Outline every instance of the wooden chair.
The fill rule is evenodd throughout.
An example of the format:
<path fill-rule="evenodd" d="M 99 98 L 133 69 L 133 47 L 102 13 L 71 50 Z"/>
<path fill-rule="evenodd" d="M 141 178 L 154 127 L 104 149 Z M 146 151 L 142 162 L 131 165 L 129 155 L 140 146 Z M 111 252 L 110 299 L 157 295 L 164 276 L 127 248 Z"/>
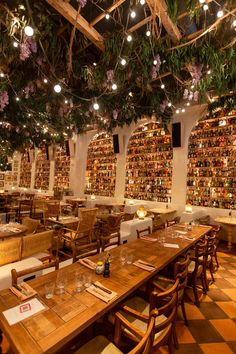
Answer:
<path fill-rule="evenodd" d="M 200 277 L 202 288 L 203 293 L 206 293 L 207 288 L 205 276 L 206 268 L 205 270 L 206 265 L 207 247 L 207 242 L 206 240 L 198 242 L 195 246 L 193 256 L 190 257 L 190 263 L 188 267 L 188 285 L 192 288 L 194 295 L 196 307 L 200 307 L 200 304 L 198 295 L 198 291 L 199 285 L 198 286 L 197 281 Z"/>
<path fill-rule="evenodd" d="M 71 256 L 73 253 L 73 247 L 77 245 L 88 244 L 92 242 L 92 238 L 93 228 L 96 220 L 97 208 L 88 209 L 84 208 L 80 210 L 80 216 L 77 230 L 73 230 L 66 228 L 62 228 L 58 237 L 58 241 L 59 243 L 58 247 L 59 251 L 58 252 L 67 256 Z M 61 244 L 63 244 L 63 249 L 60 248 Z M 66 247 L 68 250 L 67 252 Z"/>
<path fill-rule="evenodd" d="M 100 243 L 98 239 L 96 241 L 92 241 L 92 242 L 79 245 L 78 243 L 74 244 L 72 247 L 73 263 L 78 261 L 79 259 L 99 254 L 100 250 Z"/>
<path fill-rule="evenodd" d="M 57 219 L 59 218 L 60 214 L 60 201 L 58 200 L 54 201 L 49 201 L 45 203 L 45 211 L 44 216 L 45 214 L 45 220 L 49 218 L 53 217 Z"/>
<path fill-rule="evenodd" d="M 19 261 L 21 258 L 21 238 L 10 238 L 12 239 L 5 240 L 1 242 L 0 243 L 0 266 L 14 262 Z"/>
<path fill-rule="evenodd" d="M 101 236 L 100 238 L 100 242 L 101 250 L 102 252 L 107 249 L 111 249 L 120 245 L 121 243 L 121 241 L 120 232 L 118 231 L 114 232 L 113 232 L 109 235 Z"/>
<path fill-rule="evenodd" d="M 153 223 L 153 229 L 152 227 L 153 232 L 163 229 L 165 229 L 165 223 L 162 219 L 160 215 L 154 214 Z"/>
<path fill-rule="evenodd" d="M 32 217 L 35 219 L 40 219 L 44 221 L 45 219 L 45 206 L 46 202 L 45 199 L 34 199 L 33 202 L 33 210 Z"/>
<path fill-rule="evenodd" d="M 133 220 L 135 215 L 135 213 L 124 213 L 122 217 L 122 221 L 126 221 Z"/>
<path fill-rule="evenodd" d="M 216 255 L 217 250 L 217 247 L 218 241 L 217 237 L 215 233 L 210 234 L 212 235 L 206 235 L 207 247 L 205 260 L 206 264 L 204 268 L 205 272 L 205 279 L 206 289 L 209 290 L 209 288 L 207 278 L 207 269 L 209 269 L 212 281 L 213 282 L 215 281 L 214 276 L 214 258 L 216 261 L 216 265 L 218 261 L 217 258 L 217 253 Z"/>
<path fill-rule="evenodd" d="M 152 279 L 150 283 L 151 288 L 162 292 L 171 287 L 174 283 L 177 278 L 180 280 L 178 288 L 178 305 L 180 305 L 182 310 L 184 321 L 186 326 L 188 326 L 188 322 L 185 309 L 185 304 L 184 299 L 185 289 L 187 285 L 188 275 L 188 268 L 190 261 L 190 257 L 191 256 L 187 255 L 184 257 L 182 257 L 177 260 L 174 265 L 173 278 L 173 279 L 168 278 L 161 276 L 157 276 Z"/>
<path fill-rule="evenodd" d="M 108 235 L 109 235 L 112 233 L 119 232 L 120 230 L 120 225 L 122 220 L 123 214 L 117 215 L 112 215 L 112 214 L 108 216 L 106 221 L 102 224 L 102 228 L 101 232 L 103 236 Z"/>
<path fill-rule="evenodd" d="M 169 227 L 173 225 L 178 224 L 180 221 L 181 217 L 178 216 L 170 220 L 167 220 L 167 227 Z"/>
<path fill-rule="evenodd" d="M 121 339 L 122 333 L 126 330 L 133 334 L 136 339 L 136 346 L 126 354 L 148 354 L 153 353 L 152 349 L 153 343 L 153 335 L 155 324 L 155 320 L 157 316 L 157 311 L 153 310 L 150 315 L 146 329 L 144 333 L 142 333 L 119 312 L 115 312 L 115 323 L 114 344 L 107 339 L 106 337 L 102 336 L 97 336 L 85 344 L 73 354 L 87 354 L 91 353 L 102 354 L 121 354 L 124 352 L 119 349 L 121 345 Z"/>
<path fill-rule="evenodd" d="M 19 207 L 17 213 L 17 221 L 21 223 L 23 218 L 28 216 L 28 217 L 32 218 L 33 206 L 33 199 L 24 199 L 26 200 L 21 200 L 19 203 Z"/>
<path fill-rule="evenodd" d="M 119 310 L 123 316 L 131 322 L 141 333 L 145 333 L 147 329 L 147 325 L 150 320 L 150 315 L 154 309 L 157 309 L 158 313 L 155 324 L 154 333 L 153 352 L 156 352 L 158 348 L 167 343 L 168 345 L 169 353 L 173 353 L 173 343 L 175 320 L 177 311 L 178 299 L 178 288 L 180 280 L 177 278 L 172 286 L 164 292 L 160 292 L 152 291 L 149 302 L 139 297 L 135 297 L 131 298 L 121 305 Z M 124 333 L 130 340 L 137 342 L 137 339 L 130 330 L 126 329 Z"/>
<path fill-rule="evenodd" d="M 55 268 L 55 270 L 58 270 L 59 268 L 59 261 L 57 257 L 56 259 L 52 260 L 48 263 L 33 267 L 19 271 L 15 270 L 17 269 L 13 269 L 11 270 L 12 280 L 12 285 L 17 284 L 19 278 L 21 278 L 28 275 L 29 276 L 30 274 L 45 270 L 46 269 L 51 268 Z M 24 278 L 24 281 L 27 281 L 27 278 Z"/>
<path fill-rule="evenodd" d="M 141 236 L 143 236 L 151 234 L 151 230 L 150 226 L 145 229 L 141 230 L 136 230 L 138 240 Z"/>
<path fill-rule="evenodd" d="M 27 235 L 36 233 L 40 226 L 40 220 L 33 219 L 29 217 L 24 217 L 22 221 L 22 225 L 26 226 L 27 227 L 27 231 L 24 233 Z"/>

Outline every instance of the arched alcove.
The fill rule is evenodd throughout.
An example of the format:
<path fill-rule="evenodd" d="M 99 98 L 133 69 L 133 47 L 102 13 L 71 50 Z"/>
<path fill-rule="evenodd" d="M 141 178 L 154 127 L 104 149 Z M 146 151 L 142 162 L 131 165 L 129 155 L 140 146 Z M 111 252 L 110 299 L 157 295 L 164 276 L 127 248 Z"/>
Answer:
<path fill-rule="evenodd" d="M 236 117 L 235 115 L 221 116 L 209 118 L 209 117 L 200 120 L 193 129 L 189 138 L 188 153 L 187 199 L 187 203 L 198 206 L 219 208 L 226 209 L 236 209 Z"/>
<path fill-rule="evenodd" d="M 114 196 L 115 191 L 116 171 L 116 156 L 114 152 L 113 145 L 113 138 L 111 134 L 105 133 L 101 133 L 95 135 L 92 139 L 88 147 L 87 165 L 86 172 L 86 179 L 85 194 L 92 194 L 100 196 Z"/>
<path fill-rule="evenodd" d="M 170 132 L 160 124 L 155 122 L 150 122 L 142 125 L 134 131 L 129 140 L 127 149 L 126 166 L 125 197 L 129 198 L 145 200 L 150 200 L 167 203 L 171 201 L 172 164 L 173 153 L 172 148 Z"/>

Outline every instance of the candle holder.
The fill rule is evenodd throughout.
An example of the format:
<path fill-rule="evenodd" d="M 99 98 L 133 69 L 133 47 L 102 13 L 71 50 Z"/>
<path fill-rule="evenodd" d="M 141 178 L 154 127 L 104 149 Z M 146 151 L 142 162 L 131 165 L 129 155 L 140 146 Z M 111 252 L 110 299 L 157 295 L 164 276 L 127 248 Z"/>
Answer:
<path fill-rule="evenodd" d="M 138 218 L 141 220 L 144 220 L 147 214 L 147 210 L 143 207 L 145 206 L 140 206 L 137 211 Z"/>

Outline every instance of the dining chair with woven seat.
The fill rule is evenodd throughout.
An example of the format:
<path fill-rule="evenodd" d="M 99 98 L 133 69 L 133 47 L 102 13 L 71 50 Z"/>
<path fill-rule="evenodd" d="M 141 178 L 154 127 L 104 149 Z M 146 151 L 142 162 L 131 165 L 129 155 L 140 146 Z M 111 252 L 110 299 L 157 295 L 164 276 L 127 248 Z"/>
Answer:
<path fill-rule="evenodd" d="M 182 217 L 178 216 L 170 220 L 167 220 L 167 227 L 170 227 L 171 226 L 179 223 L 181 218 Z"/>
<path fill-rule="evenodd" d="M 74 354 L 119 354 L 125 353 L 119 348 L 121 348 L 121 342 L 123 331 L 128 330 L 136 338 L 135 347 L 129 351 L 124 352 L 128 354 L 149 354 L 153 353 L 152 347 L 153 347 L 154 330 L 155 324 L 155 319 L 158 315 L 156 310 L 153 310 L 150 315 L 149 320 L 144 333 L 142 333 L 119 312 L 115 312 L 115 324 L 114 343 L 108 340 L 107 337 L 101 336 L 97 336 L 92 339 L 76 351 L 75 350 Z"/>
<path fill-rule="evenodd" d="M 103 236 L 102 234 L 100 237 L 100 243 L 101 251 L 108 250 L 118 246 L 121 244 L 121 239 L 120 232 L 118 231 L 114 232 L 111 232 L 113 233 Z"/>
<path fill-rule="evenodd" d="M 79 242 L 76 242 L 72 247 L 72 249 L 73 263 L 78 261 L 79 259 L 95 255 L 100 253 L 100 243 L 98 239 L 96 241 L 92 241 L 87 243 L 82 243 L 80 246 Z"/>
<path fill-rule="evenodd" d="M 216 255 L 218 241 L 217 237 L 215 233 L 210 234 L 212 235 L 206 235 L 207 247 L 205 261 L 206 262 L 204 270 L 205 270 L 205 280 L 206 290 L 209 290 L 208 282 L 207 277 L 207 269 L 209 270 L 211 277 L 212 282 L 214 282 L 215 281 L 214 276 L 214 259 L 218 261 L 217 258 L 217 253 Z M 203 256 L 201 258 L 203 261 Z"/>
<path fill-rule="evenodd" d="M 58 252 L 67 256 L 72 256 L 73 252 L 73 248 L 77 245 L 89 244 L 93 241 L 92 238 L 94 225 L 96 220 L 96 216 L 98 209 L 96 208 L 86 209 L 88 208 L 83 208 L 80 212 L 80 216 L 78 224 L 77 230 L 73 230 L 68 228 L 62 228 L 58 237 Z M 62 246 L 62 248 L 59 247 Z"/>
<path fill-rule="evenodd" d="M 29 275 L 39 272 L 40 275 L 42 271 L 47 269 L 54 268 L 54 270 L 58 270 L 59 268 L 59 260 L 57 257 L 56 259 L 52 259 L 50 262 L 37 266 L 18 271 L 16 269 L 12 269 L 11 271 L 12 279 L 12 285 L 14 285 L 18 283 L 18 279 L 22 277 L 24 281 L 26 281 L 29 279 L 27 278 L 31 279 L 31 276 Z"/>
<path fill-rule="evenodd" d="M 138 239 L 143 236 L 150 235 L 151 233 L 151 228 L 150 226 L 146 228 L 141 230 L 136 230 L 137 236 Z"/>
<path fill-rule="evenodd" d="M 103 236 L 108 235 L 109 235 L 112 233 L 119 232 L 120 230 L 120 225 L 124 214 L 112 215 L 113 214 L 109 215 L 104 223 L 103 223 L 101 232 Z"/>
<path fill-rule="evenodd" d="M 23 218 L 28 216 L 28 217 L 32 218 L 33 206 L 33 199 L 26 199 L 24 200 L 20 200 L 17 212 L 17 221 L 21 223 Z"/>
<path fill-rule="evenodd" d="M 192 288 L 194 296 L 196 306 L 200 308 L 200 303 L 198 295 L 198 291 L 199 285 L 198 286 L 197 281 L 200 277 L 203 293 L 205 294 L 207 290 L 206 280 L 205 276 L 206 272 L 206 264 L 207 246 L 207 242 L 206 240 L 202 241 L 201 239 L 195 246 L 193 250 L 193 254 L 190 258 L 190 263 L 188 267 L 188 285 Z"/>
<path fill-rule="evenodd" d="M 156 308 L 158 312 L 155 323 L 154 331 L 153 352 L 165 344 L 168 344 L 169 353 L 173 353 L 173 345 L 175 321 L 177 311 L 178 299 L 178 288 L 180 280 L 177 278 L 172 286 L 168 289 L 162 292 L 155 291 L 151 292 L 149 302 L 140 297 L 136 296 L 130 298 L 119 307 L 119 310 L 123 316 L 135 326 L 141 333 L 145 333 L 147 329 L 147 325 L 150 319 L 150 314 Z M 125 328 L 124 334 L 132 341 L 136 340 L 131 331 Z"/>
<path fill-rule="evenodd" d="M 178 303 L 181 307 L 184 320 L 186 326 L 188 326 L 188 322 L 185 309 L 185 303 L 184 299 L 186 284 L 187 286 L 188 274 L 188 268 L 190 261 L 190 257 L 188 253 L 186 256 L 181 257 L 175 262 L 174 266 L 173 275 L 173 279 L 168 278 L 161 276 L 158 275 L 151 280 L 150 283 L 151 288 L 153 291 L 153 287 L 156 291 L 160 291 L 162 292 L 169 288 L 174 284 L 175 280 L 175 279 L 179 278 L 178 295 Z"/>

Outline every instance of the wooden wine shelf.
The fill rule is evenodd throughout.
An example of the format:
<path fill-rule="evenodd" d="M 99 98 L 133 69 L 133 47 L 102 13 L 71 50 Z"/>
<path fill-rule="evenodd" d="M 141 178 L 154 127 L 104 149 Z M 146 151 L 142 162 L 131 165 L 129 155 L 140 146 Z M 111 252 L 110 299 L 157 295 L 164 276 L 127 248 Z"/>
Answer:
<path fill-rule="evenodd" d="M 46 152 L 46 148 L 44 147 L 42 147 L 38 152 L 36 160 L 35 177 L 35 189 L 48 190 L 49 188 L 50 166 L 50 162 L 51 161 L 47 160 Z"/>
<path fill-rule="evenodd" d="M 31 172 L 32 164 L 29 160 L 29 157 L 28 152 L 26 152 L 22 154 L 20 168 L 20 178 L 19 187 L 30 188 L 31 186 Z"/>
<path fill-rule="evenodd" d="M 132 135 L 129 141 L 127 152 L 126 167 L 125 196 L 127 198 L 158 201 L 167 203 L 171 201 L 172 166 L 173 153 L 172 152 L 171 137 L 168 131 L 163 128 L 159 123 L 148 123 L 138 128 Z"/>
<path fill-rule="evenodd" d="M 236 119 L 236 114 L 230 114 L 227 116 L 214 117 L 200 120 L 191 133 L 189 140 L 188 165 L 187 190 L 187 203 L 192 205 L 228 209 L 236 209 Z"/>
<path fill-rule="evenodd" d="M 66 148 L 64 147 L 57 146 L 55 156 L 55 163 L 54 184 L 54 189 L 69 189 L 70 163 L 70 156 L 67 156 L 66 152 Z"/>

